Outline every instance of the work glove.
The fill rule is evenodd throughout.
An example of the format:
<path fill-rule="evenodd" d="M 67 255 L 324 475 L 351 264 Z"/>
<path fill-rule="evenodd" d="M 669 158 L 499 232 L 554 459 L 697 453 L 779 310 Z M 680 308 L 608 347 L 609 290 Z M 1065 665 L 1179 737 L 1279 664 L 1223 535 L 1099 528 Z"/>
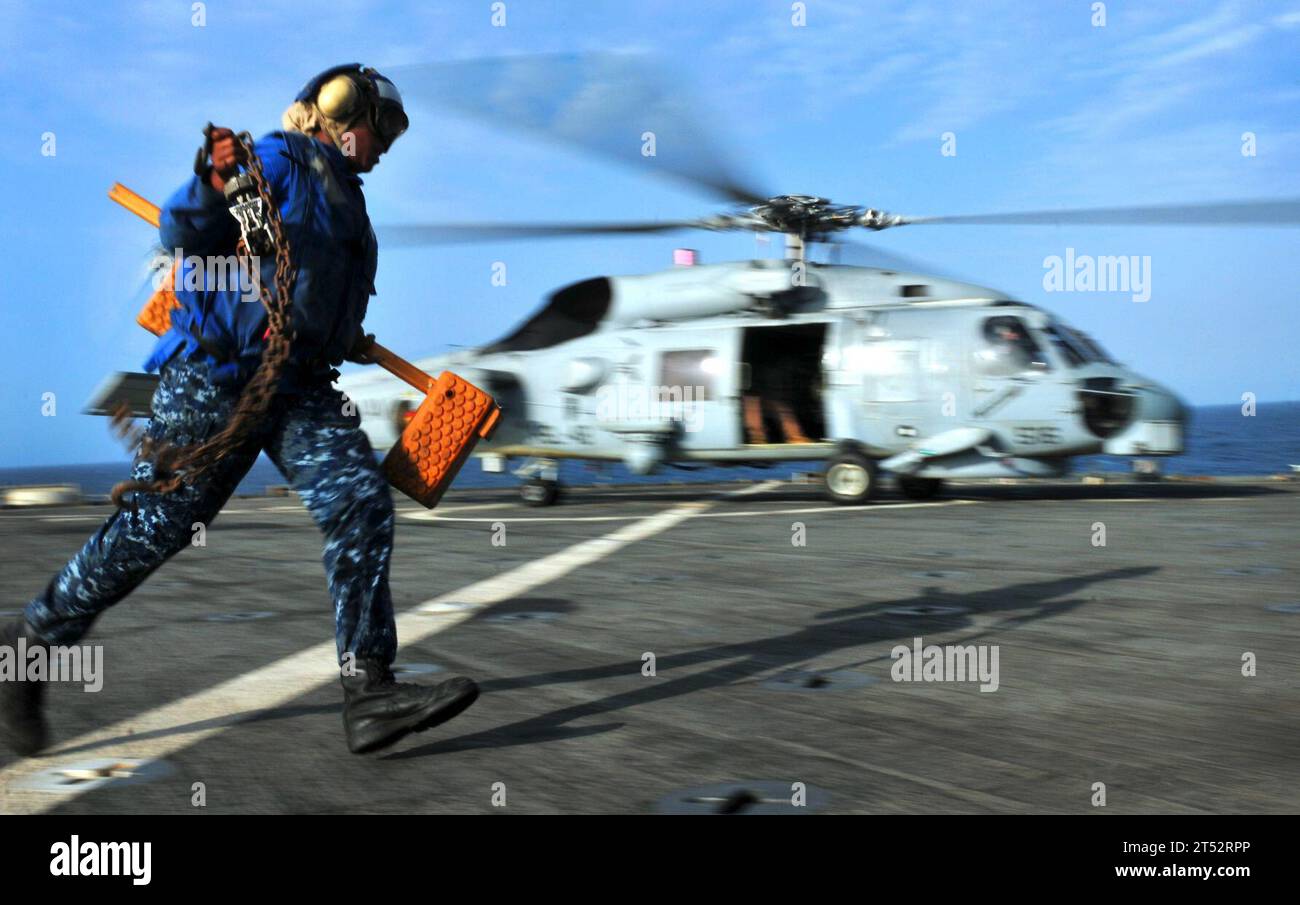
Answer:
<path fill-rule="evenodd" d="M 359 331 L 349 352 L 345 356 L 345 361 L 361 364 L 376 364 L 376 359 L 371 356 L 370 352 L 375 340 L 375 334 L 364 334 Z"/>

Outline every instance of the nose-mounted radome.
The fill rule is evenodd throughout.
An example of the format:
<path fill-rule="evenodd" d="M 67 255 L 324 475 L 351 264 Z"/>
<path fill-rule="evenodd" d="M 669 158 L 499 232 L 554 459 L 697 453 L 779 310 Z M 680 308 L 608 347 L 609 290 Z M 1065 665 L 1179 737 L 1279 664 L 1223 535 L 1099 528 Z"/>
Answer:
<path fill-rule="evenodd" d="M 1104 441 L 1102 451 L 1111 455 L 1172 455 L 1184 452 L 1184 440 L 1188 408 L 1169 390 L 1134 375 L 1129 377 L 1098 377 L 1085 379 L 1078 392 L 1083 408 L 1083 419 L 1088 430 Z"/>

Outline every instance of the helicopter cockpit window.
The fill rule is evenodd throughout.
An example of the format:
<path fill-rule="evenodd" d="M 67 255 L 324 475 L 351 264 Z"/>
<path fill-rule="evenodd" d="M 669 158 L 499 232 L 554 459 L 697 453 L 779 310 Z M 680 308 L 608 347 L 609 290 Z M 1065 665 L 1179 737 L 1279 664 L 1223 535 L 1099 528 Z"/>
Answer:
<path fill-rule="evenodd" d="M 1076 339 L 1064 328 L 1050 323 L 1043 328 L 1043 332 L 1048 336 L 1060 357 L 1072 368 L 1080 367 L 1088 362 L 1091 356 L 1088 350 L 1077 343 Z"/>
<path fill-rule="evenodd" d="M 717 351 L 709 349 L 664 351 L 661 360 L 659 393 L 661 402 L 676 399 L 692 399 L 696 401 L 707 401 L 715 398 L 717 376 L 721 368 L 721 359 Z"/>
<path fill-rule="evenodd" d="M 1051 369 L 1046 356 L 1020 318 L 1012 316 L 998 316 L 985 319 L 982 329 L 985 344 L 977 353 L 977 365 L 984 374 L 1007 376 L 1028 371 L 1046 371 Z"/>
<path fill-rule="evenodd" d="M 1094 361 L 1110 364 L 1116 363 L 1101 346 L 1087 334 L 1076 329 L 1066 327 L 1065 331 L 1076 339 L 1078 345 L 1088 350 L 1090 357 Z"/>

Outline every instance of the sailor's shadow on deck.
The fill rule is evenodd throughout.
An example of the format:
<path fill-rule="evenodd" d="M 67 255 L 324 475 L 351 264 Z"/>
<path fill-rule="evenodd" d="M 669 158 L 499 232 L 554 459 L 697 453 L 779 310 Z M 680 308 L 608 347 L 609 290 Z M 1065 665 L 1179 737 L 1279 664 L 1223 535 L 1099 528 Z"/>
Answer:
<path fill-rule="evenodd" d="M 403 759 L 441 754 L 475 748 L 496 748 L 538 743 L 570 737 L 581 730 L 567 725 L 573 721 L 745 681 L 765 672 L 790 668 L 846 648 L 938 632 L 950 632 L 971 626 L 972 615 L 1002 613 L 1008 614 L 1001 628 L 1009 629 L 1066 613 L 1088 601 L 1071 596 L 1099 582 L 1137 578 L 1159 571 L 1154 567 L 1137 567 L 1036 582 L 1028 582 L 965 594 L 943 593 L 933 589 L 898 600 L 869 602 L 820 614 L 812 624 L 782 634 L 751 641 L 718 645 L 656 657 L 656 678 L 646 678 L 642 687 L 562 708 L 482 732 L 439 741 L 388 755 L 383 759 Z M 640 660 L 482 682 L 483 692 L 493 693 L 572 682 L 586 682 L 640 675 Z M 890 609 L 922 606 L 961 608 L 962 612 L 899 616 L 885 612 Z M 715 667 L 673 679 L 671 674 L 676 669 L 717 662 Z M 591 735 L 620 727 L 614 725 L 586 727 Z"/>

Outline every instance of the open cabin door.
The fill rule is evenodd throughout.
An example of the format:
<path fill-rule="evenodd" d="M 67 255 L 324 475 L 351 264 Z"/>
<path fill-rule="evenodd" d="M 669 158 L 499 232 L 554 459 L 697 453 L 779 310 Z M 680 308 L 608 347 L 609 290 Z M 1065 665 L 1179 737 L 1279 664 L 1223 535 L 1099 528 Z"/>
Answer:
<path fill-rule="evenodd" d="M 823 364 L 828 330 L 824 322 L 745 327 L 741 351 L 741 383 L 739 405 L 739 426 L 745 445 L 815 443 L 827 438 L 827 422 L 824 393 L 825 383 Z"/>

